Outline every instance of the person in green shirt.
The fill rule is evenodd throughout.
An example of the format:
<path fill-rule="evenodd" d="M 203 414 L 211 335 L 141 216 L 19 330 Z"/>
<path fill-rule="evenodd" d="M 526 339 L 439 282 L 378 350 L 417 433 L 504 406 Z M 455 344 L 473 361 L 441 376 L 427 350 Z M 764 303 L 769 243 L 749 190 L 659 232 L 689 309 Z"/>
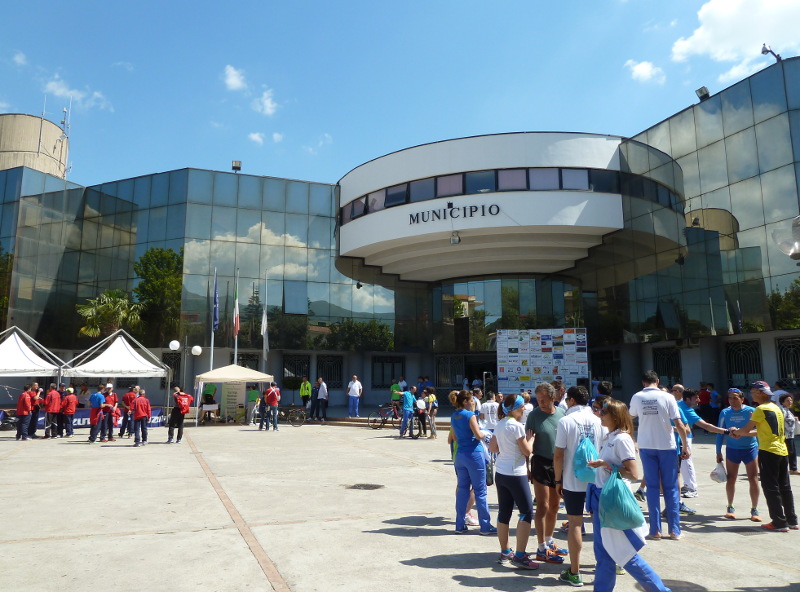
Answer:
<path fill-rule="evenodd" d="M 302 381 L 300 387 L 300 394 L 302 401 L 303 407 L 307 406 L 311 398 L 311 392 L 312 388 L 311 384 L 306 376 L 302 376 Z"/>
<path fill-rule="evenodd" d="M 397 379 L 393 379 L 390 389 L 391 397 L 391 401 L 394 406 L 398 409 L 400 408 L 400 403 L 402 398 L 403 392 L 402 388 L 399 385 Z"/>
<path fill-rule="evenodd" d="M 258 400 L 260 396 L 260 392 L 256 384 L 252 384 L 249 389 L 247 393 L 247 417 L 250 423 L 254 423 L 254 410 Z"/>

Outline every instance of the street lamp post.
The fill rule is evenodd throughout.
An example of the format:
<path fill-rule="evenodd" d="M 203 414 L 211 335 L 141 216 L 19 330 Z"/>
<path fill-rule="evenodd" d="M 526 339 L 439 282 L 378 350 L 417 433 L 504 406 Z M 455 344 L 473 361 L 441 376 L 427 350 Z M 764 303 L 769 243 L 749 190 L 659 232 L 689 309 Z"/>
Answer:
<path fill-rule="evenodd" d="M 191 351 L 192 355 L 196 357 L 202 354 L 202 347 L 198 345 L 195 345 L 189 348 L 188 343 L 188 337 L 185 337 L 185 339 L 181 354 L 181 388 L 185 390 L 186 388 L 186 362 L 188 353 Z M 176 352 L 181 349 L 181 343 L 177 340 L 172 340 L 169 344 L 169 349 Z"/>

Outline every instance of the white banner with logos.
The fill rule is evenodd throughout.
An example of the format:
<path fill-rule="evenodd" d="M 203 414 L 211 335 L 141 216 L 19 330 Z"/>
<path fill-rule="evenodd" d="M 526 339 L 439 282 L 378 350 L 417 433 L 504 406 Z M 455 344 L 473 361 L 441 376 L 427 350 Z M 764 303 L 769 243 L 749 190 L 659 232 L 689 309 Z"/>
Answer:
<path fill-rule="evenodd" d="M 497 330 L 497 368 L 498 392 L 509 393 L 533 390 L 538 383 L 561 379 L 566 387 L 575 386 L 580 378 L 589 378 L 587 336 L 585 328 L 560 329 Z"/>

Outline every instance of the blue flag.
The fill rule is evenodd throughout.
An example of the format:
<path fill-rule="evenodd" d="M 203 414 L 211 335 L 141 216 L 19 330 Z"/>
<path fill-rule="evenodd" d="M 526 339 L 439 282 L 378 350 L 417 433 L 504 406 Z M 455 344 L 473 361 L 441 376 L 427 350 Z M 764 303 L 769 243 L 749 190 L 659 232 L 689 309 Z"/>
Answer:
<path fill-rule="evenodd" d="M 214 298 L 213 304 L 212 327 L 214 331 L 218 330 L 219 326 L 219 297 L 217 276 L 216 269 L 215 270 Z"/>

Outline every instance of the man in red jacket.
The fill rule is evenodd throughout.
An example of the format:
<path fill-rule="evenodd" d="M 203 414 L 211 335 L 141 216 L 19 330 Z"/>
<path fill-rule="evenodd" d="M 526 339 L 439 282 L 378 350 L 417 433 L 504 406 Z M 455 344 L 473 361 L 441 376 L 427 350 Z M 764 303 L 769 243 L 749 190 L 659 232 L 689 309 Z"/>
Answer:
<path fill-rule="evenodd" d="M 174 386 L 173 398 L 175 404 L 171 412 L 169 420 L 168 440 L 167 443 L 175 443 L 180 444 L 182 440 L 185 415 L 189 412 L 194 399 L 192 395 L 182 392 L 180 386 Z M 173 440 L 174 431 L 177 426 L 177 440 Z"/>
<path fill-rule="evenodd" d="M 24 441 L 28 439 L 28 433 L 29 423 L 31 418 L 30 413 L 31 413 L 32 405 L 29 390 L 31 385 L 25 385 L 25 388 L 18 398 L 16 411 L 17 423 L 17 427 L 16 440 L 22 440 Z"/>
<path fill-rule="evenodd" d="M 140 388 L 139 395 L 134 401 L 132 406 L 133 410 L 135 433 L 135 440 L 134 447 L 143 446 L 147 444 L 148 427 L 148 423 L 151 416 L 151 408 L 150 403 L 146 396 L 146 391 Z"/>
<path fill-rule="evenodd" d="M 104 394 L 105 400 L 105 404 L 103 408 L 104 419 L 101 425 L 101 442 L 112 441 L 116 441 L 113 436 L 114 424 L 114 412 L 117 408 L 119 399 L 117 395 L 113 390 L 113 383 L 107 383 Z"/>
<path fill-rule="evenodd" d="M 62 400 L 61 407 L 61 412 L 64 418 L 64 425 L 66 432 L 66 438 L 71 438 L 73 435 L 73 417 L 77 407 L 78 403 L 77 397 L 74 393 L 74 388 L 68 387 L 65 395 Z"/>
<path fill-rule="evenodd" d="M 27 434 L 29 438 L 38 438 L 36 431 L 38 428 L 38 421 L 40 410 L 44 404 L 44 393 L 42 388 L 35 382 L 33 382 L 28 390 L 29 395 L 31 402 L 30 421 Z"/>
<path fill-rule="evenodd" d="M 138 397 L 139 386 L 137 385 L 123 395 L 121 404 L 122 408 L 122 422 L 119 434 L 119 439 L 123 438 L 127 426 L 128 436 L 126 437 L 130 438 L 134 431 L 134 425 L 132 413 L 132 403 Z"/>
<path fill-rule="evenodd" d="M 61 396 L 57 389 L 55 383 L 51 383 L 45 399 L 44 408 L 46 413 L 45 426 L 45 433 L 44 438 L 58 438 L 58 418 L 61 408 Z"/>

